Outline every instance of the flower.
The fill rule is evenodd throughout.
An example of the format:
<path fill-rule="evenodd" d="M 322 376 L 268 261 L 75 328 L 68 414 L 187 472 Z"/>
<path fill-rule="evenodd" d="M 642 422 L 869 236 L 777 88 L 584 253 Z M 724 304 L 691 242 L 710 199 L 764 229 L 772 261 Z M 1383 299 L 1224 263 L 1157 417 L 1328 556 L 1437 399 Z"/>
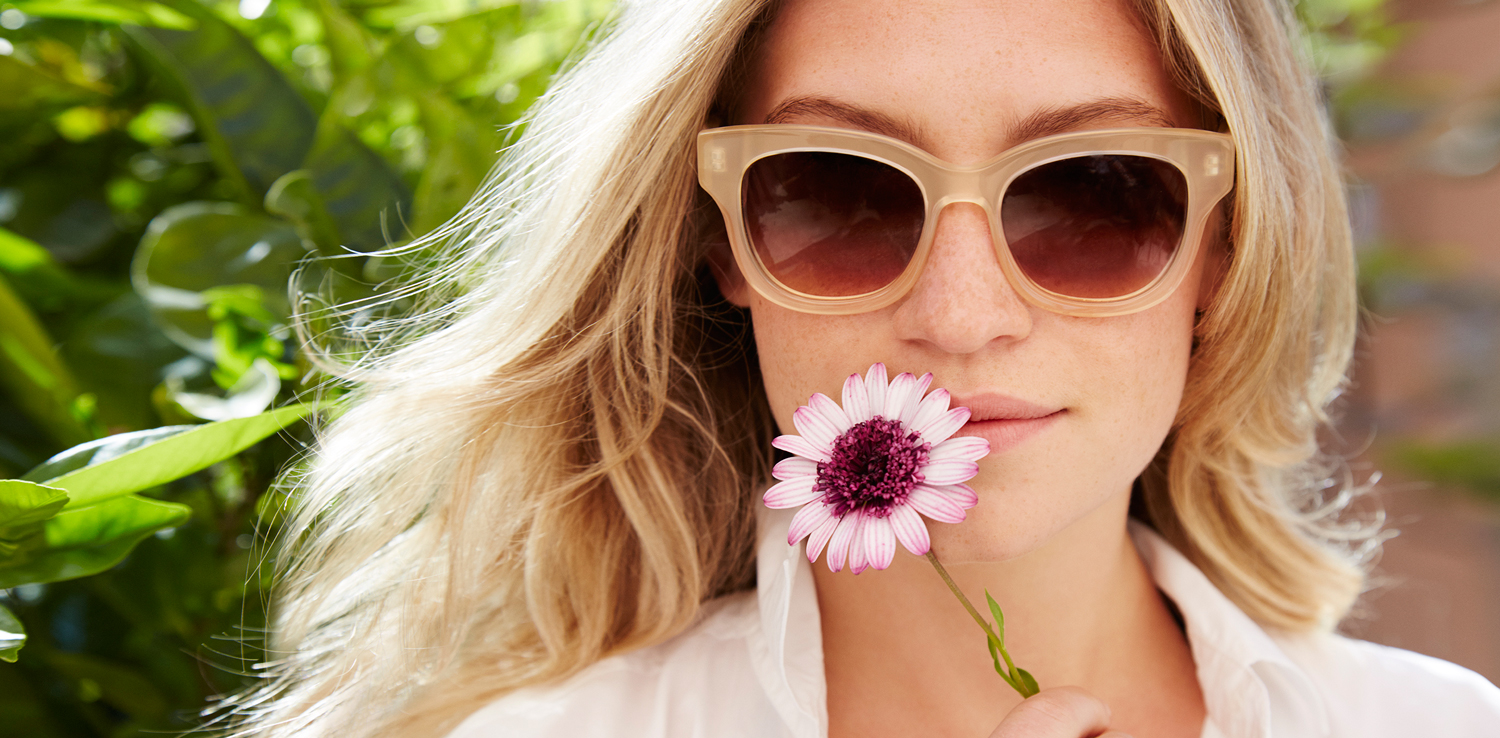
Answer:
<path fill-rule="evenodd" d="M 855 575 L 869 567 L 887 569 L 893 558 L 897 539 L 913 554 L 925 555 L 931 546 L 927 528 L 919 513 L 938 522 L 959 523 L 977 502 L 976 493 L 963 483 L 977 475 L 977 461 L 989 452 L 989 442 L 978 437 L 950 437 L 968 421 L 971 411 L 963 407 L 949 409 L 950 393 L 939 388 L 924 396 L 933 376 L 901 373 L 887 384 L 885 365 L 876 362 L 865 377 L 853 373 L 843 385 L 842 406 L 819 392 L 793 414 L 794 424 L 801 435 L 782 435 L 772 441 L 775 447 L 796 455 L 775 465 L 772 476 L 781 481 L 764 494 L 764 504 L 775 509 L 803 506 L 792 519 L 787 539 L 790 546 L 807 537 L 808 561 L 815 561 L 826 545 L 829 570 L 838 572 L 846 563 Z"/>

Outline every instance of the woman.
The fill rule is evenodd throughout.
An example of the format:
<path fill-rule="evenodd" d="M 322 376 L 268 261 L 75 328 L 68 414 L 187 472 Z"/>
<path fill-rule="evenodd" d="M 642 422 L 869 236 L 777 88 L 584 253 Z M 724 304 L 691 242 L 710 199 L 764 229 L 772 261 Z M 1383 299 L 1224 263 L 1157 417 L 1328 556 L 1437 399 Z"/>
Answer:
<path fill-rule="evenodd" d="M 1113 730 L 1144 736 L 1472 735 L 1500 723 L 1500 692 L 1461 668 L 1330 634 L 1360 593 L 1372 533 L 1334 520 L 1346 497 L 1317 456 L 1315 434 L 1345 374 L 1354 331 L 1353 263 L 1342 193 L 1313 83 L 1298 62 L 1284 8 L 1260 0 L 1024 1 L 723 0 L 626 6 L 615 29 L 549 92 L 496 182 L 440 237 L 454 247 L 431 287 L 460 286 L 464 296 L 376 340 L 384 348 L 356 366 L 356 399 L 328 431 L 300 491 L 273 640 L 278 678 L 247 706 L 250 732 L 293 735 L 911 735 L 1082 736 Z M 979 499 L 962 525 L 930 524 L 932 548 L 971 597 L 986 589 L 1006 606 L 1010 651 L 1050 690 L 1023 702 L 993 675 L 979 634 L 924 562 L 906 554 L 858 577 L 811 565 L 787 541 L 790 511 L 763 511 L 774 434 L 792 432 L 796 407 L 878 361 L 895 371 L 930 372 L 976 415 L 965 431 L 993 445 L 971 484 Z M 911 165 L 929 194 L 893 166 L 803 159 L 751 171 L 759 152 L 780 155 L 805 144 Z M 1024 177 L 986 189 L 962 167 L 997 162 Z M 884 248 L 851 237 L 834 251 L 827 227 L 886 238 Z"/>

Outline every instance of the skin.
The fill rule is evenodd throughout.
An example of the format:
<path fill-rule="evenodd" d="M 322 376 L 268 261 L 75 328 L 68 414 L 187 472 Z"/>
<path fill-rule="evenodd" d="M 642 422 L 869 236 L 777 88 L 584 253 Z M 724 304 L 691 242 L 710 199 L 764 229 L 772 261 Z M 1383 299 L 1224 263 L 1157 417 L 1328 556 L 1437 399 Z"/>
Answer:
<path fill-rule="evenodd" d="M 1203 273 L 1212 256 L 1201 256 L 1183 285 L 1159 306 L 1127 316 L 1084 319 L 1053 314 L 1024 302 L 1001 273 L 983 210 L 972 204 L 954 204 L 941 213 L 929 263 L 910 295 L 882 310 L 854 316 L 811 315 L 780 308 L 749 289 L 724 254 L 715 259 L 722 290 L 732 302 L 750 308 L 769 402 L 784 433 L 795 433 L 792 412 L 816 391 L 837 398 L 845 377 L 883 360 L 892 372 L 934 372 L 935 384 L 960 397 L 991 391 L 1060 410 L 1054 420 L 1019 444 L 986 457 L 972 483 L 980 502 L 959 526 L 928 522 L 935 551 L 973 601 L 987 589 L 1006 607 L 1010 652 L 1045 687 L 1056 687 L 1025 703 L 993 674 L 982 636 L 925 561 L 900 550 L 891 568 L 853 576 L 813 566 L 821 610 L 831 736 L 1093 736 L 1107 728 L 1165 738 L 1199 736 L 1205 713 L 1190 651 L 1125 532 L 1130 488 L 1172 429 L 1190 362 L 1195 313 L 1210 297 Z M 910 142 L 956 165 L 987 160 L 1027 137 L 1017 124 L 1040 112 L 1107 99 L 1129 98 L 1160 111 L 1153 116 L 1119 114 L 1070 125 L 1067 130 L 1200 123 L 1200 112 L 1164 72 L 1153 42 L 1121 0 L 957 2 L 949 0 L 792 0 L 773 24 L 742 102 L 742 123 L 780 122 L 870 128 L 868 122 L 806 108 L 766 120 L 789 101 L 815 97 L 855 106 L 896 122 Z"/>

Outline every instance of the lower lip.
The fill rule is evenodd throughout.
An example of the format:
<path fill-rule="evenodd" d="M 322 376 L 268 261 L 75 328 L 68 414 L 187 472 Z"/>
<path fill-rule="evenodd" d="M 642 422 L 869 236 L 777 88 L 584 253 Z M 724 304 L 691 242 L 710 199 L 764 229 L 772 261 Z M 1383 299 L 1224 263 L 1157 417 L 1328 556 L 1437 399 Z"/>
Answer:
<path fill-rule="evenodd" d="M 991 453 L 998 453 L 1015 447 L 1048 427 L 1060 418 L 1065 411 L 1059 411 L 1043 417 L 1026 419 L 994 419 L 982 421 L 969 421 L 954 435 L 979 437 L 989 441 Z"/>

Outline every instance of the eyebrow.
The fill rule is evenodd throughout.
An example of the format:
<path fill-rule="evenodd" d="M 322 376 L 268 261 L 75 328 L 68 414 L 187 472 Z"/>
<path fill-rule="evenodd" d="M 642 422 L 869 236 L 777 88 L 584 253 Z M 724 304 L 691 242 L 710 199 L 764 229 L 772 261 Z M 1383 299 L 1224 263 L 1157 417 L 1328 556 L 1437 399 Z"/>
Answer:
<path fill-rule="evenodd" d="M 925 138 L 919 127 L 907 121 L 901 121 L 876 111 L 822 96 L 804 96 L 786 99 L 765 117 L 765 124 L 780 124 L 793 122 L 797 119 L 818 116 L 830 118 L 860 129 L 905 141 L 916 145 Z"/>
<path fill-rule="evenodd" d="M 1008 139 L 1016 143 L 1079 129 L 1088 124 L 1104 122 L 1134 122 L 1155 127 L 1177 127 L 1164 110 L 1140 99 L 1128 97 L 1109 97 L 1069 106 L 1056 106 L 1036 111 L 1011 127 Z M 920 146 L 925 136 L 919 126 L 860 106 L 821 96 L 802 96 L 788 99 L 772 110 L 765 118 L 765 124 L 791 123 L 801 118 L 819 116 L 833 119 L 856 128 L 898 139 Z"/>

